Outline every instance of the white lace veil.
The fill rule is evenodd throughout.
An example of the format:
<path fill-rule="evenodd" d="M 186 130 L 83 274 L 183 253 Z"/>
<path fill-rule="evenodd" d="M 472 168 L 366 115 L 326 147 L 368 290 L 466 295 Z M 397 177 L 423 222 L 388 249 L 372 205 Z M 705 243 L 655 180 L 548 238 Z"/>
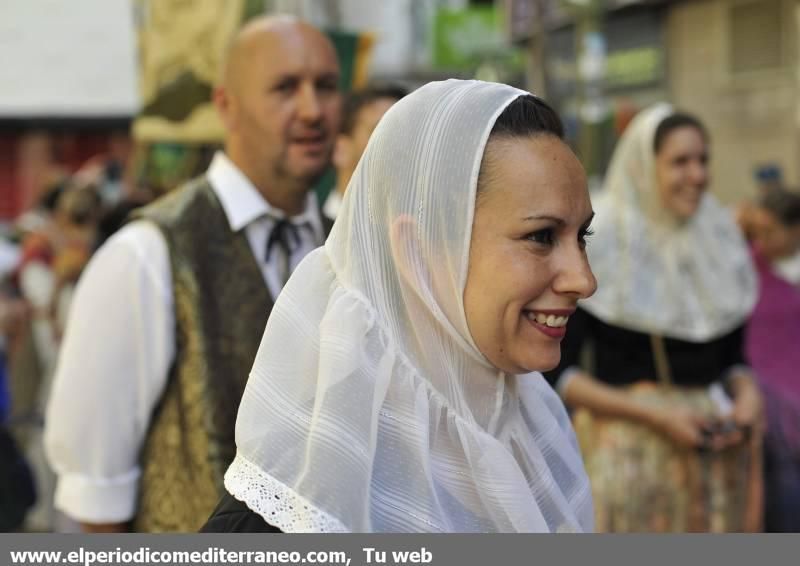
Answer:
<path fill-rule="evenodd" d="M 707 190 L 695 215 L 685 223 L 680 223 L 662 207 L 657 194 L 655 171 L 654 140 L 658 125 L 674 112 L 669 105 L 660 104 L 638 113 L 617 144 L 602 191 L 593 201 L 596 216 L 593 225 L 595 233 L 587 250 L 591 266 L 598 282 L 598 289 L 594 296 L 581 302 L 582 307 L 607 323 L 643 332 L 654 333 L 687 341 L 702 342 L 722 336 L 744 322 L 754 306 L 757 294 L 757 281 L 744 240 L 729 210 L 721 206 L 715 197 Z"/>
<path fill-rule="evenodd" d="M 592 530 L 591 493 L 571 426 L 561 402 L 540 374 L 506 375 L 491 367 L 475 346 L 467 328 L 463 303 L 477 179 L 483 150 L 496 118 L 512 100 L 526 93 L 501 84 L 450 80 L 426 85 L 396 104 L 381 120 L 352 178 L 338 220 L 325 246 L 310 254 L 294 273 L 274 306 L 241 404 L 236 429 L 238 453 L 225 478 L 226 489 L 273 525 L 287 532 L 353 531 L 358 532 L 526 532 Z"/>

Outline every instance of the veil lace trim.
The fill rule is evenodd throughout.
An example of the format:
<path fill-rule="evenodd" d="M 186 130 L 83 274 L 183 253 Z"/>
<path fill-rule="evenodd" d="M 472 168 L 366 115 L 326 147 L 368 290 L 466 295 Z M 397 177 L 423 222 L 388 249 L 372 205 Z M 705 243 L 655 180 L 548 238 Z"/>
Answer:
<path fill-rule="evenodd" d="M 348 531 L 342 523 L 304 498 L 292 489 L 265 472 L 238 453 L 224 476 L 225 488 L 237 499 L 247 504 L 250 509 L 258 514 L 271 525 L 285 532 L 343 533 Z"/>

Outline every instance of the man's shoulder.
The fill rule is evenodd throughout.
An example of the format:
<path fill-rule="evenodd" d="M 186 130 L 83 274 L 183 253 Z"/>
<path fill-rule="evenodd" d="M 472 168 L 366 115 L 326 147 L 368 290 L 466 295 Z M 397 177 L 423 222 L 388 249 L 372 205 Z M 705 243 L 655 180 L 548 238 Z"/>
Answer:
<path fill-rule="evenodd" d="M 191 180 L 154 201 L 150 204 L 136 211 L 133 217 L 137 219 L 145 219 L 153 221 L 160 225 L 172 224 L 185 217 L 192 208 L 208 203 L 209 199 L 213 199 L 213 190 L 206 176 L 202 175 Z"/>
<path fill-rule="evenodd" d="M 98 273 L 117 272 L 124 271 L 128 272 L 137 267 L 145 267 L 150 271 L 157 271 L 169 266 L 165 259 L 168 255 L 166 242 L 163 233 L 156 224 L 145 219 L 136 219 L 124 226 L 107 240 L 99 249 L 89 262 L 83 278 L 90 278 Z"/>
<path fill-rule="evenodd" d="M 156 225 L 145 218 L 136 218 L 124 226 L 109 238 L 98 251 L 98 254 L 107 249 L 118 250 L 123 248 L 139 250 L 146 250 L 163 245 L 163 235 Z"/>

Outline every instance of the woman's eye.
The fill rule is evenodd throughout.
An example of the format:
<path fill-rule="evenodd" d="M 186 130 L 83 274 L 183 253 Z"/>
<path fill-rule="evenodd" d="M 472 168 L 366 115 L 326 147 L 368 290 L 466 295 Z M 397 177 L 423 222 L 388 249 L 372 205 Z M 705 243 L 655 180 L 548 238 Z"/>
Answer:
<path fill-rule="evenodd" d="M 591 228 L 587 228 L 582 230 L 579 234 L 579 243 L 581 247 L 585 248 L 588 242 L 587 240 L 595 233 Z"/>
<path fill-rule="evenodd" d="M 533 232 L 526 236 L 527 239 L 536 243 L 548 246 L 552 246 L 555 242 L 555 238 L 553 229 L 547 228 L 549 229 L 544 229 Z"/>

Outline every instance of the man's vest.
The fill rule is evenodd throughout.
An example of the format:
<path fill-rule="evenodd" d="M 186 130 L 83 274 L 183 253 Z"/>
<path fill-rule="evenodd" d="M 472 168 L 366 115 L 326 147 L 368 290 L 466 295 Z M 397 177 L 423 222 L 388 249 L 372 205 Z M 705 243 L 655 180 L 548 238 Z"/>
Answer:
<path fill-rule="evenodd" d="M 139 212 L 136 217 L 155 223 L 160 229 L 168 246 L 171 265 L 175 318 L 175 358 L 162 396 L 153 413 L 140 457 L 142 467 L 137 510 L 132 528 L 140 532 L 196 532 L 206 521 L 224 492 L 223 474 L 235 455 L 234 429 L 238 408 L 273 302 L 244 231 L 232 232 L 221 204 L 204 176 L 190 183 Z"/>

